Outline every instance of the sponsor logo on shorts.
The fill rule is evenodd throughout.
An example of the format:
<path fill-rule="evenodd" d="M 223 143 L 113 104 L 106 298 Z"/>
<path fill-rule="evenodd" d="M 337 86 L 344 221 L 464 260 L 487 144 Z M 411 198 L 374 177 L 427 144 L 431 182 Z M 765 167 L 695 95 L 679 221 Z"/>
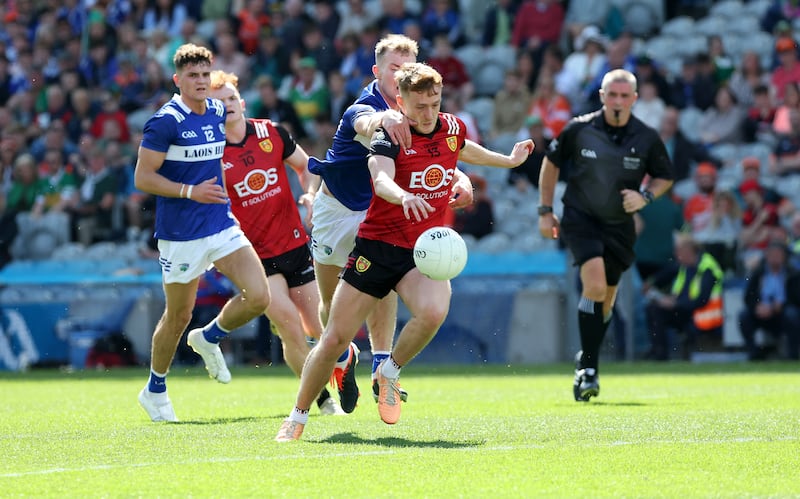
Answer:
<path fill-rule="evenodd" d="M 365 272 L 371 266 L 371 262 L 363 256 L 359 256 L 355 263 L 355 270 L 360 273 Z"/>
<path fill-rule="evenodd" d="M 181 272 L 185 272 L 189 269 L 190 265 L 189 263 L 182 263 L 178 265 L 178 267 Z"/>

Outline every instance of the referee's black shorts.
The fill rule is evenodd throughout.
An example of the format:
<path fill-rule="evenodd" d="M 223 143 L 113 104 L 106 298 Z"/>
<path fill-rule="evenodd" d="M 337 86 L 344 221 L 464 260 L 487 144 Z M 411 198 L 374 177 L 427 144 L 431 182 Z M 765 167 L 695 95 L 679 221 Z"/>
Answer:
<path fill-rule="evenodd" d="M 618 284 L 623 272 L 633 264 L 635 258 L 634 247 L 636 236 L 633 218 L 622 223 L 608 224 L 581 211 L 565 205 L 561 222 L 561 236 L 566 246 L 572 253 L 576 266 L 580 266 L 587 261 L 596 257 L 602 257 L 604 262 L 607 284 L 613 286 Z"/>

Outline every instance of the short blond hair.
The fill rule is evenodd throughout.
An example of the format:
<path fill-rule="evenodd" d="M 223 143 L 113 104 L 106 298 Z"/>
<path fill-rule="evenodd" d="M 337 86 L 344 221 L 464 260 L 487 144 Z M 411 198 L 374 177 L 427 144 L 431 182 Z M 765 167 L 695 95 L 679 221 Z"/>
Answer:
<path fill-rule="evenodd" d="M 418 43 L 414 40 L 404 35 L 396 34 L 389 34 L 383 38 L 376 44 L 375 53 L 376 64 L 380 66 L 381 62 L 387 53 L 394 52 L 404 55 L 413 55 L 416 59 L 419 49 Z"/>
<path fill-rule="evenodd" d="M 239 79 L 237 75 L 220 70 L 213 70 L 210 75 L 210 86 L 211 90 L 216 90 L 221 88 L 230 83 L 238 94 L 238 85 Z"/>
<path fill-rule="evenodd" d="M 395 72 L 395 80 L 401 95 L 407 95 L 411 92 L 416 92 L 421 93 L 426 92 L 430 95 L 434 95 L 440 93 L 443 85 L 442 81 L 442 77 L 439 72 L 427 64 L 415 62 L 413 63 L 405 63 Z"/>

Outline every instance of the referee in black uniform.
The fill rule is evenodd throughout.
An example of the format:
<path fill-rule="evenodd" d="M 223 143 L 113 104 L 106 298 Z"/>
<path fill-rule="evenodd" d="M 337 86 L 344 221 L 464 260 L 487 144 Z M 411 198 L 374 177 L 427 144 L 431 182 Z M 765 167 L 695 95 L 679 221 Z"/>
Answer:
<path fill-rule="evenodd" d="M 635 261 L 633 248 L 636 237 L 632 215 L 672 186 L 672 167 L 665 147 L 657 133 L 631 114 L 632 107 L 637 98 L 637 84 L 635 76 L 626 70 L 616 69 L 604 75 L 599 93 L 603 106 L 600 110 L 572 119 L 549 147 L 540 174 L 539 230 L 545 238 L 558 238 L 560 232 L 580 271 L 582 293 L 578 307 L 578 320 L 582 350 L 576 356 L 576 367 L 573 392 L 576 401 L 586 401 L 599 394 L 598 369 L 599 351 L 607 328 L 621 275 Z M 563 198 L 564 210 L 560 224 L 552 209 L 554 191 L 560 168 L 568 164 L 567 186 Z"/>

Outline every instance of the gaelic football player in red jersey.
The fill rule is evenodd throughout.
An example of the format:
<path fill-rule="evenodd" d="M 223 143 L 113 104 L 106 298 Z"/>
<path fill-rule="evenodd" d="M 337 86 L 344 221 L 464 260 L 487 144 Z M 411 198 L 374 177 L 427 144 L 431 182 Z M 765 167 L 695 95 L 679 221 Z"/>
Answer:
<path fill-rule="evenodd" d="M 399 421 L 401 401 L 398 380 L 401 368 L 414 358 L 434 336 L 448 313 L 451 290 L 449 281 L 436 281 L 424 276 L 416 269 L 413 258 L 413 246 L 418 236 L 428 228 L 443 224 L 446 207 L 450 201 L 453 176 L 459 159 L 472 164 L 506 168 L 512 168 L 522 163 L 534 149 L 531 139 L 516 143 L 510 155 L 498 154 L 466 139 L 465 125 L 458 117 L 440 112 L 442 87 L 441 75 L 428 65 L 421 63 L 406 63 L 395 74 L 399 89 L 398 103 L 404 114 L 414 122 L 411 147 L 404 149 L 393 143 L 381 128 L 372 136 L 369 164 L 374 193 L 364 221 L 360 225 L 356 243 L 335 293 L 328 322 L 319 344 L 309 355 L 303 371 L 295 407 L 278 432 L 277 441 L 299 440 L 308 419 L 308 411 L 315 395 L 330 376 L 339 353 L 352 339 L 368 314 L 381 298 L 395 289 L 411 313 L 411 318 L 400 332 L 391 355 L 380 364 L 377 374 L 379 389 L 378 406 L 381 419 L 389 425 Z"/>
<path fill-rule="evenodd" d="M 307 336 L 318 339 L 323 331 L 319 315 L 319 297 L 307 235 L 296 204 L 302 204 L 308 209 L 306 219 L 310 221 L 313 198 L 318 182 L 316 177 L 307 171 L 308 155 L 295 141 L 284 127 L 267 119 L 245 118 L 243 101 L 238 90 L 238 76 L 221 71 L 212 71 L 210 96 L 223 102 L 227 114 L 226 125 L 226 144 L 222 159 L 226 189 L 231 203 L 231 210 L 252 243 L 262 263 L 268 279 L 272 300 L 265 312 L 282 340 L 284 358 L 294 373 L 299 376 L 310 349 L 306 341 Z M 322 414 L 345 414 L 337 402 L 324 387 L 318 393 L 317 403 Z M 305 192 L 295 201 L 284 163 L 288 164 L 296 173 Z"/>

